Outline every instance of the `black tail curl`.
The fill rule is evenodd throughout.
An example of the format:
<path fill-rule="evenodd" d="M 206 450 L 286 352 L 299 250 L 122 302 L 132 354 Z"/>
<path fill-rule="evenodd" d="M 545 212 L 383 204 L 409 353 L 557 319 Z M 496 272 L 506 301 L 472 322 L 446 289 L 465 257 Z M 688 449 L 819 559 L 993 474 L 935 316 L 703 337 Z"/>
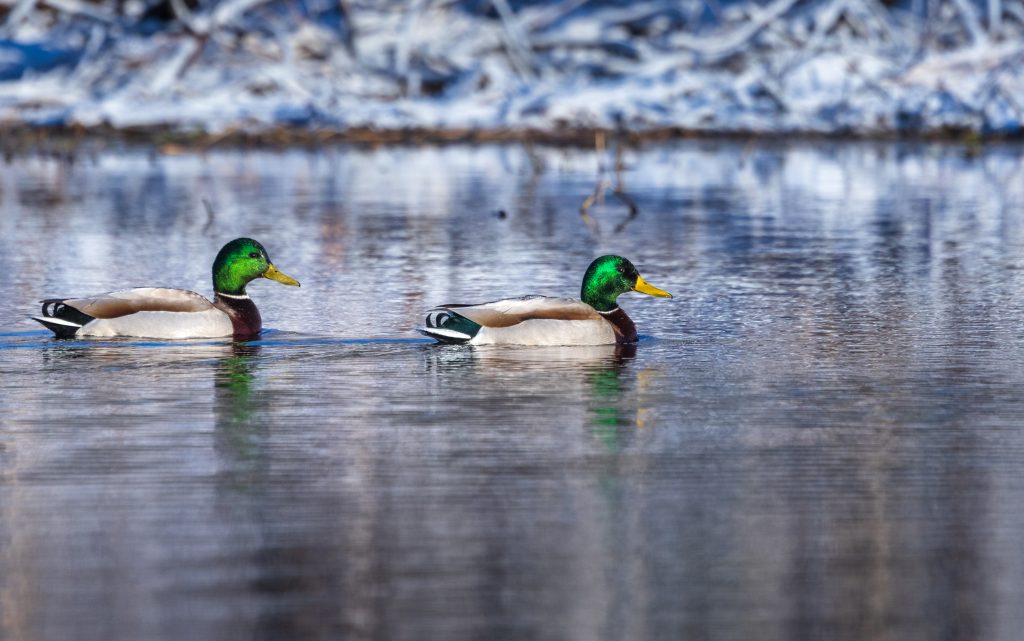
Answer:
<path fill-rule="evenodd" d="M 66 299 L 47 299 L 41 301 L 42 307 L 42 316 L 46 318 L 55 318 L 67 321 L 82 326 L 94 320 L 94 317 L 64 303 Z"/>

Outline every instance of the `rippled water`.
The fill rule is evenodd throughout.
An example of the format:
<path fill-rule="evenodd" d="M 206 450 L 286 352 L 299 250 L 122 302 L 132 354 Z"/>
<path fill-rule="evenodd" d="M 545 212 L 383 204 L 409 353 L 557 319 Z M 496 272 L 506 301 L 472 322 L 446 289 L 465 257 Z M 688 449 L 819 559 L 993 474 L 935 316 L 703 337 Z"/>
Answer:
<path fill-rule="evenodd" d="M 1024 625 L 1024 393 L 1024 156 L 1020 147 L 995 147 L 976 155 L 958 147 L 816 143 L 799 146 L 686 143 L 624 153 L 619 179 L 639 210 L 634 219 L 611 193 L 583 223 L 578 207 L 596 185 L 599 160 L 593 153 L 516 147 L 227 151 L 169 156 L 145 148 L 80 154 L 72 163 L 38 156 L 13 158 L 0 171 L 0 631 L 1 639 L 676 639 L 1019 639 Z M 124 286 L 164 284 L 210 293 L 209 265 L 220 244 L 240 234 L 263 240 L 277 266 L 304 283 L 298 290 L 263 281 L 249 287 L 269 328 L 261 341 L 56 341 L 27 319 L 43 296 L 90 294 Z M 473 348 L 436 346 L 412 332 L 430 305 L 529 293 L 575 295 L 589 259 L 609 251 L 631 257 L 648 281 L 677 295 L 673 300 L 623 296 L 643 338 L 636 348 Z M 600 159 L 613 186 L 615 158 Z"/>

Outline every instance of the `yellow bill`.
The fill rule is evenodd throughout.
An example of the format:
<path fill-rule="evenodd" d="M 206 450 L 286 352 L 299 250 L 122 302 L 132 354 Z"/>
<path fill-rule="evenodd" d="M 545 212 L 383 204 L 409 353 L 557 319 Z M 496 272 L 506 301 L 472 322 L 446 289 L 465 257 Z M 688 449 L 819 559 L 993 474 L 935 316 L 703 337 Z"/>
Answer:
<path fill-rule="evenodd" d="M 286 285 L 295 286 L 300 286 L 300 282 L 281 272 L 271 263 L 268 268 L 263 274 L 264 277 Z"/>
<path fill-rule="evenodd" d="M 638 276 L 635 284 L 633 288 L 635 291 L 657 297 L 672 298 L 671 294 L 665 291 L 651 285 L 644 281 L 643 278 Z"/>

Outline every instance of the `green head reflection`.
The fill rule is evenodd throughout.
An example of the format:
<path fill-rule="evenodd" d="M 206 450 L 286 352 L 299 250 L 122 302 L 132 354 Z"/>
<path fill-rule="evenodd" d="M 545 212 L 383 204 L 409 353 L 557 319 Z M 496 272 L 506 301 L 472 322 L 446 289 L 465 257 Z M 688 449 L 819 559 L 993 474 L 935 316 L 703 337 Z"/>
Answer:
<path fill-rule="evenodd" d="M 622 439 L 627 437 L 621 428 L 636 426 L 634 400 L 628 390 L 628 364 L 636 354 L 636 345 L 617 345 L 607 361 L 587 373 L 588 401 L 588 409 L 592 431 L 595 436 L 608 450 L 617 451 L 622 447 Z"/>
<path fill-rule="evenodd" d="M 214 380 L 216 431 L 216 450 L 224 471 L 224 481 L 237 491 L 248 493 L 265 474 L 268 463 L 266 450 L 261 436 L 265 430 L 265 420 L 268 413 L 268 401 L 260 383 L 261 346 L 247 343 L 233 343 L 230 347 L 230 353 L 218 362 Z"/>

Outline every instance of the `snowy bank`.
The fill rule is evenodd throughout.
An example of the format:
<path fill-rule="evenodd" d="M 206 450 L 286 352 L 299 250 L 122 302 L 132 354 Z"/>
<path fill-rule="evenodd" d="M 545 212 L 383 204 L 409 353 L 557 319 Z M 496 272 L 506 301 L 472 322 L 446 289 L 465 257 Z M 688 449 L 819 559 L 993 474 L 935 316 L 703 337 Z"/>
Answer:
<path fill-rule="evenodd" d="M 413 0 L 406 2 L 355 0 L 308 0 L 304 3 L 252 0 L 201 1 L 193 0 L 0 0 L 0 124 L 125 129 L 168 129 L 218 135 L 290 127 L 319 132 L 430 130 L 456 132 L 550 132 L 603 129 L 641 134 L 663 131 L 702 133 L 924 135 L 958 132 L 1019 136 L 1024 122 L 1024 0 L 913 0 L 883 4 L 874 0 L 772 0 L 766 3 L 707 0 L 516 2 L 509 0 Z"/>

